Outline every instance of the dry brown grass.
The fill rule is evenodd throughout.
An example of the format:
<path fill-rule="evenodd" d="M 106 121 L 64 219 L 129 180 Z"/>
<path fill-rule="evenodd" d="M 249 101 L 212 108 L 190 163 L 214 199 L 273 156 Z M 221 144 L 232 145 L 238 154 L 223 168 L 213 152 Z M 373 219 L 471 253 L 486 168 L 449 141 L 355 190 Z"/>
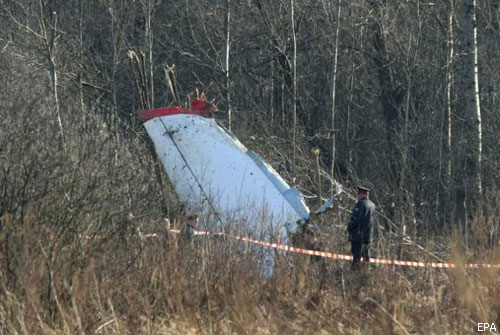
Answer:
<path fill-rule="evenodd" d="M 86 255 L 84 264 L 75 267 L 70 247 L 60 252 L 50 266 L 38 236 L 29 232 L 36 224 L 36 216 L 30 214 L 21 233 L 25 244 L 34 247 L 23 250 L 18 263 L 19 277 L 15 286 L 1 270 L 0 319 L 0 334 L 299 334 L 470 334 L 477 330 L 477 322 L 500 322 L 500 270 L 466 270 L 460 267 L 454 270 L 410 269 L 381 266 L 364 273 L 352 272 L 346 263 L 334 261 L 314 261 L 302 255 L 278 256 L 275 276 L 268 278 L 258 277 L 253 249 L 217 238 L 198 238 L 192 246 L 181 247 L 174 236 L 143 240 L 136 234 L 111 238 Z M 463 253 L 456 250 L 454 260 L 458 265 L 463 263 Z M 10 217 L 3 215 L 2 224 L 9 225 Z M 49 233 L 49 240 L 55 236 Z"/>

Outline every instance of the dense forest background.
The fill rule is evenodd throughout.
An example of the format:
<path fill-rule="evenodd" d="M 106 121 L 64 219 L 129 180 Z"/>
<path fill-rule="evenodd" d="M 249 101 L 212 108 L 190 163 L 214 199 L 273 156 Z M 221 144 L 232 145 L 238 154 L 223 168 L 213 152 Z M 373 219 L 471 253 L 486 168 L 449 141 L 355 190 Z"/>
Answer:
<path fill-rule="evenodd" d="M 35 324 L 68 333 L 89 331 L 79 317 L 92 308 L 114 317 L 118 334 L 119 314 L 112 306 L 142 304 L 113 296 L 107 285 L 134 268 L 134 279 L 154 271 L 142 287 L 118 286 L 121 291 L 150 287 L 162 299 L 179 302 L 147 306 L 153 310 L 164 308 L 170 314 L 207 307 L 209 312 L 200 324 L 213 326 L 214 298 L 194 293 L 200 306 L 192 306 L 160 285 L 173 273 L 184 273 L 170 253 L 162 259 L 142 243 L 131 242 L 140 230 L 157 229 L 165 217 L 178 218 L 178 204 L 165 176 L 158 176 L 152 149 L 135 111 L 175 104 L 166 75 L 175 76 L 180 103 L 187 106 L 199 93 L 214 99 L 220 110 L 214 115 L 218 122 L 233 131 L 247 147 L 261 154 L 288 182 L 298 187 L 311 204 L 329 196 L 339 182 L 351 194 L 358 183 L 373 188 L 372 197 L 378 207 L 378 226 L 388 232 L 386 250 L 404 255 L 402 248 L 409 241 L 430 252 L 451 253 L 451 237 L 455 232 L 469 254 L 492 256 L 500 235 L 500 151 L 497 144 L 500 131 L 500 0 L 397 1 L 393 0 L 44 0 L 0 0 L 0 273 L 5 329 L 25 334 Z M 447 319 L 445 310 L 451 305 L 467 314 L 470 321 L 493 315 L 467 298 L 464 306 L 444 299 L 433 306 L 422 303 L 419 308 L 433 310 L 432 325 L 453 323 L 455 331 L 463 326 Z M 395 300 L 379 300 L 374 292 L 370 299 L 393 317 L 374 330 L 404 331 L 422 322 L 404 320 L 398 327 Z M 78 298 L 74 284 L 97 268 L 105 271 Z M 344 225 L 349 213 L 337 211 L 322 222 L 323 226 Z M 83 302 L 85 294 L 110 292 L 109 301 Z M 202 283 L 218 285 L 222 278 L 195 271 Z M 346 306 L 346 293 L 331 298 L 355 314 L 360 305 Z M 90 261 L 112 247 L 119 262 L 107 269 L 113 255 Z M 312 148 L 320 149 L 320 178 L 316 177 Z M 88 316 L 87 324 L 100 325 L 104 316 Z M 348 322 L 346 333 L 365 328 Z M 40 283 L 36 291 L 27 288 L 26 280 Z M 347 208 L 354 203 L 346 197 L 338 202 Z M 215 255 L 206 267 L 220 266 Z M 270 285 L 274 293 L 289 286 Z M 162 263 L 170 272 L 154 272 Z M 481 287 L 495 287 L 494 277 Z M 433 295 L 440 279 L 431 282 Z M 263 301 L 250 295 L 244 301 Z M 37 318 L 26 312 L 39 310 Z M 457 290 L 465 288 L 458 279 Z"/>

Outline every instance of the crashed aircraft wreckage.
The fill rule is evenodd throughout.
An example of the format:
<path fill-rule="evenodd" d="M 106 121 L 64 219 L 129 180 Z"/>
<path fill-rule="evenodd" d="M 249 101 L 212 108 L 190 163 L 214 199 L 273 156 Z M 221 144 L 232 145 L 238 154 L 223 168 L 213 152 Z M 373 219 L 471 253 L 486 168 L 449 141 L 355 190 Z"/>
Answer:
<path fill-rule="evenodd" d="M 229 221 L 234 225 L 229 228 L 244 234 L 266 239 L 277 238 L 281 244 L 289 244 L 289 237 L 298 232 L 309 220 L 310 213 L 300 192 L 288 185 L 273 168 L 255 153 L 249 150 L 230 132 L 217 124 L 211 114 L 216 108 L 214 104 L 205 100 L 195 100 L 189 110 L 178 107 L 171 107 L 149 110 L 142 110 L 138 112 L 140 118 L 145 121 L 144 125 L 154 144 L 156 152 L 184 208 L 186 216 L 215 217 L 214 223 L 204 229 L 221 231 Z"/>

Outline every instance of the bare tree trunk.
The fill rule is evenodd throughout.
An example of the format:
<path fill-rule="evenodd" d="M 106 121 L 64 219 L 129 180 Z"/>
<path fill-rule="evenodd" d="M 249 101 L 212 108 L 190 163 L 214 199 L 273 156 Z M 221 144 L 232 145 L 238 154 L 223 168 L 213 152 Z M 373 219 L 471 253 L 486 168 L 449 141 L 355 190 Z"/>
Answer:
<path fill-rule="evenodd" d="M 286 93 L 285 87 L 286 87 L 285 83 L 285 79 L 286 75 L 282 72 L 281 78 L 280 91 L 280 100 L 281 106 L 280 104 L 281 110 L 281 120 L 282 126 L 286 126 L 289 121 L 287 118 L 286 108 L 285 106 L 286 100 L 286 96 L 285 91 Z"/>
<path fill-rule="evenodd" d="M 467 211 L 457 207 L 457 213 L 464 212 L 470 216 L 473 215 L 478 206 L 478 202 L 482 192 L 481 172 L 482 150 L 482 129 L 479 90 L 478 67 L 477 31 L 476 16 L 475 12 L 477 4 L 476 0 L 463 0 L 462 7 L 461 56 L 462 58 L 459 71 L 460 94 L 464 97 L 463 108 L 463 117 L 466 121 L 464 134 L 468 137 L 462 150 L 459 154 L 461 157 L 462 176 L 457 176 L 465 179 L 465 184 L 461 187 L 465 187 L 465 192 L 458 192 L 458 194 L 465 193 L 465 202 L 467 207 Z M 469 228 L 468 217 L 461 217 L 461 223 L 467 237 Z M 462 204 L 460 197 L 458 197 L 457 206 Z"/>
<path fill-rule="evenodd" d="M 442 117 L 441 128 L 439 158 L 439 177 L 440 179 L 443 171 L 443 155 L 445 160 L 444 183 L 441 188 L 441 192 L 438 192 L 438 196 L 436 202 L 436 207 L 441 209 L 442 217 L 443 219 L 447 216 L 449 208 L 451 189 L 452 167 L 452 95 L 453 77 L 454 49 L 455 45 L 453 24 L 454 10 L 454 0 L 449 0 L 448 17 L 448 28 L 447 37 L 448 49 L 446 69 L 446 73 L 445 110 Z M 442 143 L 443 131 L 446 135 L 446 139 L 444 145 L 444 156 Z"/>
<path fill-rule="evenodd" d="M 314 162 L 315 180 L 316 195 L 317 197 L 315 203 L 316 206 L 320 206 L 322 203 L 322 187 L 321 183 L 320 164 L 320 150 L 317 148 L 313 148 L 311 151 L 313 158 Z"/>
<path fill-rule="evenodd" d="M 146 36 L 148 48 L 149 65 L 150 85 L 150 96 L 151 108 L 154 108 L 154 74 L 153 51 L 153 34 L 151 21 L 152 11 L 152 0 L 148 0 L 147 7 L 147 15 Z"/>
<path fill-rule="evenodd" d="M 225 53 L 225 65 L 226 87 L 226 96 L 228 107 L 228 127 L 231 131 L 232 123 L 232 115 L 231 92 L 231 85 L 230 78 L 229 63 L 230 57 L 230 32 L 231 4 L 231 0 L 226 0 L 226 20 L 225 25 L 226 30 Z"/>
<path fill-rule="evenodd" d="M 115 28 L 116 21 L 115 20 L 115 13 L 114 8 L 110 7 L 109 6 L 108 11 L 110 15 L 111 22 L 111 36 L 113 45 L 112 64 L 112 92 L 113 108 L 113 112 L 116 116 L 117 110 L 117 106 L 116 85 L 117 60 L 118 59 L 117 54 L 118 50 L 116 33 Z"/>
<path fill-rule="evenodd" d="M 271 85 L 270 90 L 271 88 L 270 101 L 270 118 L 271 116 L 270 124 L 273 125 L 274 123 L 275 105 L 274 107 L 275 102 L 275 98 L 274 100 L 275 94 L 275 69 L 274 62 L 273 60 L 270 64 L 271 72 Z"/>
<path fill-rule="evenodd" d="M 447 74 L 446 96 L 447 104 L 447 150 L 446 184 L 446 188 L 449 194 L 452 171 L 452 95 L 453 73 L 452 68 L 454 60 L 454 39 L 453 24 L 454 4 L 454 0 L 450 0 L 450 6 L 448 20 L 448 51 Z"/>
<path fill-rule="evenodd" d="M 42 1 L 39 1 L 40 17 L 40 22 L 43 41 L 45 45 L 46 58 L 48 63 L 48 70 L 54 101 L 57 119 L 60 130 L 62 144 L 64 145 L 64 136 L 61 116 L 60 113 L 60 106 L 58 92 L 58 78 L 56 61 L 55 57 L 55 53 L 57 33 L 57 14 L 55 11 L 50 13 L 52 17 L 50 31 L 48 29 L 48 24 L 45 12 L 45 7 Z"/>
<path fill-rule="evenodd" d="M 477 35 L 478 33 L 476 15 L 475 11 L 477 4 L 477 0 L 474 0 L 473 5 L 473 48 L 474 60 L 473 64 L 474 82 L 474 101 L 473 108 L 474 112 L 473 117 L 476 135 L 475 152 L 474 154 L 476 167 L 475 184 L 475 196 L 479 198 L 483 194 L 482 185 L 482 125 L 480 101 L 479 84 L 478 55 L 478 44 Z"/>
<path fill-rule="evenodd" d="M 51 45 L 48 58 L 49 58 L 50 69 L 52 80 L 54 98 L 57 116 L 61 134 L 62 140 L 64 142 L 63 133 L 63 129 L 61 117 L 60 112 L 60 107 L 58 91 L 58 77 L 54 51 L 55 47 L 55 43 L 56 36 L 55 36 L 57 29 L 57 13 L 53 11 L 53 25 L 51 33 Z"/>
<path fill-rule="evenodd" d="M 353 100 L 354 94 L 353 95 L 355 76 L 355 63 L 356 62 L 352 61 L 351 74 L 351 78 L 349 88 L 349 97 L 347 105 L 346 116 L 346 127 L 345 131 L 347 151 L 347 161 L 348 173 L 352 172 L 352 149 L 350 136 L 351 114 L 351 108 Z"/>
<path fill-rule="evenodd" d="M 80 0 L 79 13 L 79 21 L 80 19 L 79 26 L 79 48 L 80 48 L 79 52 L 80 64 L 81 62 L 83 68 L 84 61 L 83 44 L 83 22 L 84 4 L 84 0 Z M 79 79 L 78 83 L 79 87 L 79 96 L 81 111 L 83 112 L 85 108 L 84 102 L 83 89 L 83 69 L 81 69 L 79 75 Z M 85 125 L 85 113 L 82 113 L 82 117 L 84 118 L 84 127 Z"/>
<path fill-rule="evenodd" d="M 470 168 L 470 177 L 467 184 L 468 191 L 473 201 L 477 201 L 482 192 L 481 179 L 482 134 L 478 76 L 477 33 L 476 16 L 475 12 L 476 8 L 476 0 L 465 0 L 463 4 L 463 33 L 464 51 L 463 49 L 464 65 L 463 70 L 464 90 L 466 114 L 471 121 L 473 134 L 472 136 L 471 159 L 468 168 Z"/>
<path fill-rule="evenodd" d="M 290 0 L 291 10 L 291 24 L 292 28 L 293 50 L 293 67 L 292 72 L 293 70 L 293 161 L 292 159 L 293 165 L 293 175 L 295 178 L 296 162 L 296 148 L 297 142 L 296 144 L 297 121 L 297 67 L 297 48 L 295 27 L 294 10 L 294 0 Z"/>
<path fill-rule="evenodd" d="M 336 131 L 335 127 L 336 107 L 336 84 L 337 78 L 338 56 L 339 27 L 340 23 L 341 5 L 341 0 L 338 0 L 337 15 L 335 37 L 335 43 L 334 58 L 333 63 L 334 63 L 332 83 L 332 104 L 331 117 L 332 133 L 331 170 L 330 175 L 331 173 L 332 183 L 335 179 L 334 172 L 335 168 L 336 156 Z M 333 198 L 335 191 L 334 185 L 331 185 L 331 195 Z"/>

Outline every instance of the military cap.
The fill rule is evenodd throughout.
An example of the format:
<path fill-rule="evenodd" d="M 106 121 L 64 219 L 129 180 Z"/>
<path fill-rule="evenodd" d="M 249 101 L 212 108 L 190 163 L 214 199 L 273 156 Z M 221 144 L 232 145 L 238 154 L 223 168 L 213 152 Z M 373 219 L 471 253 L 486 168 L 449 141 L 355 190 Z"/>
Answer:
<path fill-rule="evenodd" d="M 366 193 L 371 192 L 369 191 L 371 190 L 366 187 L 357 185 L 359 186 L 357 186 L 358 192 L 364 192 Z"/>

